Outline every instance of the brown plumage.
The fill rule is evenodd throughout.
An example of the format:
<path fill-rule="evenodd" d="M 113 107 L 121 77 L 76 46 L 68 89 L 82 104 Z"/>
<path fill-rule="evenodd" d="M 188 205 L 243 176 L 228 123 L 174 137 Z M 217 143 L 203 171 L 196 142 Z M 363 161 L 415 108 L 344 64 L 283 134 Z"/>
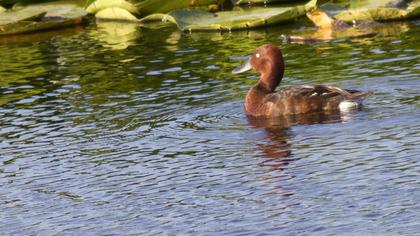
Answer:
<path fill-rule="evenodd" d="M 349 105 L 356 107 L 361 104 L 361 100 L 366 94 L 356 90 L 352 90 L 342 89 L 338 87 L 325 85 L 310 85 L 292 86 L 284 88 L 277 92 L 275 90 L 282 80 L 284 72 L 284 63 L 281 51 L 278 47 L 272 44 L 267 44 L 258 48 L 251 56 L 249 62 L 239 69 L 232 71 L 237 74 L 253 68 L 262 74 L 256 85 L 250 89 L 245 99 L 245 111 L 248 115 L 255 116 L 264 116 L 269 117 L 325 111 L 335 110 L 347 108 L 339 104 L 345 101 Z"/>

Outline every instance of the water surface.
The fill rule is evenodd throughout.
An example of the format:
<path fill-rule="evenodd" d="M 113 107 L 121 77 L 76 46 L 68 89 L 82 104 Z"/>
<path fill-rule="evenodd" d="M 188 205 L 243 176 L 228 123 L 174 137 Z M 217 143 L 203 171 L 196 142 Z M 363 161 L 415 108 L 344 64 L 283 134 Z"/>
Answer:
<path fill-rule="evenodd" d="M 38 34 L 28 40 L 19 37 L 0 40 L 0 232 L 5 235 L 52 234 L 128 234 L 257 235 L 344 234 L 414 235 L 420 231 L 420 184 L 419 180 L 420 128 L 419 76 L 420 72 L 420 22 L 408 22 L 407 31 L 373 38 L 343 39 L 309 45 L 283 44 L 279 38 L 280 34 L 291 32 L 296 26 L 277 27 L 249 32 L 184 34 L 171 27 L 163 27 L 158 30 L 137 28 L 133 26 L 90 26 L 86 29 L 71 29 L 53 34 Z M 242 105 L 245 94 L 256 80 L 255 72 L 234 76 L 229 72 L 258 46 L 268 42 L 275 43 L 282 48 L 286 62 L 286 71 L 283 86 L 308 83 L 325 83 L 372 92 L 361 111 L 352 113 L 305 117 L 290 121 L 300 123 L 287 127 L 284 120 L 252 120 L 244 115 Z"/>

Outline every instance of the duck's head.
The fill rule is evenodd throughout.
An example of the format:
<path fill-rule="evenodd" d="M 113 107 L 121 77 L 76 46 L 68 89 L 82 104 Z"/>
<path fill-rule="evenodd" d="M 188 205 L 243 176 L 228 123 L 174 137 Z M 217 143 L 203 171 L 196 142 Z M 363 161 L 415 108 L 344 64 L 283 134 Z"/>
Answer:
<path fill-rule="evenodd" d="M 281 51 L 276 45 L 272 44 L 266 44 L 257 48 L 254 53 L 250 56 L 249 60 L 242 66 L 237 68 L 232 71 L 235 74 L 241 73 L 249 70 L 254 69 L 261 74 L 258 85 L 267 90 L 272 91 L 279 85 L 283 76 L 285 67 Z"/>

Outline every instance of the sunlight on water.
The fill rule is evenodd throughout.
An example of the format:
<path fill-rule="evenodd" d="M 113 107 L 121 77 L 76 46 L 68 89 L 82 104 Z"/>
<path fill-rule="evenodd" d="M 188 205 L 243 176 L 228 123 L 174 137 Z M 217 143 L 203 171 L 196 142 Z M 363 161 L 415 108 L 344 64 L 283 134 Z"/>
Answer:
<path fill-rule="evenodd" d="M 40 37 L 30 42 L 1 42 L 0 97 L 0 233 L 17 235 L 86 233 L 99 234 L 224 234 L 228 235 L 261 234 L 273 235 L 318 234 L 400 234 L 413 235 L 419 232 L 420 200 L 419 187 L 420 119 L 419 104 L 420 47 L 418 43 L 419 26 L 412 27 L 400 35 L 350 40 L 345 39 L 309 45 L 283 44 L 279 36 L 291 29 L 274 29 L 226 34 L 205 33 L 183 34 L 170 27 L 156 30 L 125 28 L 103 25 L 50 37 Z M 286 62 L 284 85 L 311 83 L 325 83 L 372 92 L 361 111 L 341 114 L 315 114 L 284 119 L 251 119 L 244 115 L 242 105 L 245 94 L 257 77 L 254 72 L 235 76 L 230 72 L 258 46 L 268 42 L 276 43 L 282 48 Z"/>

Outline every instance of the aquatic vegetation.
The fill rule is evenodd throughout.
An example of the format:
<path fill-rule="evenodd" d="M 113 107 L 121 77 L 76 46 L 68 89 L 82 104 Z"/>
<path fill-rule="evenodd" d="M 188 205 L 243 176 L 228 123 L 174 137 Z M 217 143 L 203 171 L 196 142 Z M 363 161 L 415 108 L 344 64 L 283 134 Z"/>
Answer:
<path fill-rule="evenodd" d="M 149 22 L 154 21 L 173 23 L 182 31 L 226 31 L 259 28 L 289 22 L 304 16 L 308 11 L 317 7 L 324 9 L 333 16 L 334 20 L 349 22 L 364 20 L 371 21 L 404 20 L 420 16 L 420 1 L 393 0 L 377 1 L 372 0 L 350 1 L 341 1 L 337 3 L 330 3 L 322 4 L 314 0 L 296 3 L 296 1 L 286 0 L 240 0 L 236 1 L 226 0 L 113 0 L 89 0 L 83 3 L 84 7 L 76 2 L 60 1 L 23 5 L 21 1 L 1 0 L 0 3 L 12 8 L 7 9 L 0 6 L 0 35 L 25 33 L 56 28 L 61 28 L 83 23 L 83 17 L 89 14 L 95 15 L 96 19 L 111 21 L 124 21 L 138 24 L 145 27 Z M 368 32 L 376 31 L 373 25 Z M 350 29 L 343 35 L 352 34 Z M 241 8 L 240 5 L 249 5 Z"/>
<path fill-rule="evenodd" d="M 197 30 L 201 31 L 212 30 L 228 30 L 248 29 L 277 24 L 290 21 L 297 18 L 305 15 L 305 13 L 316 5 L 316 0 L 313 0 L 304 5 L 300 5 L 293 7 L 275 7 L 265 8 L 259 7 L 253 8 L 219 12 L 215 14 L 199 10 L 193 10 L 185 9 L 172 11 L 167 14 L 154 14 L 140 20 L 142 22 L 146 22 L 156 20 L 169 21 L 176 24 L 180 30 L 194 31 Z"/>
<path fill-rule="evenodd" d="M 109 8 L 118 8 L 123 9 L 131 13 L 137 13 L 138 11 L 137 7 L 133 4 L 127 1 L 123 0 L 96 0 L 89 5 L 87 6 L 86 11 L 91 14 L 95 14 L 100 11 Z"/>
<path fill-rule="evenodd" d="M 128 11 L 124 9 L 115 7 L 116 8 L 112 7 L 113 8 L 108 8 L 101 10 L 98 12 L 95 15 L 97 19 L 104 19 L 111 20 L 115 19 L 127 21 L 137 21 L 137 18 Z"/>
<path fill-rule="evenodd" d="M 7 11 L 0 13 L 0 35 L 5 35 L 22 33 L 33 32 L 42 30 L 67 27 L 68 26 L 77 25 L 82 23 L 83 17 L 87 15 L 87 13 L 82 7 L 69 3 L 43 3 L 39 4 L 35 4 L 26 6 L 19 6 Z"/>
<path fill-rule="evenodd" d="M 133 4 L 124 0 L 96 0 L 89 5 L 86 9 L 87 13 L 94 14 L 97 19 L 117 20 L 128 21 L 137 21 L 137 17 L 132 14 L 138 13 L 138 8 Z"/>
<path fill-rule="evenodd" d="M 283 0 L 239 0 L 234 4 L 239 5 L 250 5 L 257 4 L 261 5 L 262 4 L 267 5 L 267 4 L 284 3 L 291 2 L 293 1 Z"/>
<path fill-rule="evenodd" d="M 306 14 L 316 27 L 308 32 L 298 32 L 298 35 L 287 36 L 282 34 L 281 38 L 286 42 L 297 43 L 310 43 L 328 41 L 338 38 L 353 38 L 370 37 L 378 35 L 396 35 L 408 31 L 408 26 L 403 22 L 396 22 L 385 24 L 376 21 L 368 20 L 360 20 L 351 22 L 348 22 L 330 17 L 327 13 L 318 8 L 316 8 Z"/>
<path fill-rule="evenodd" d="M 194 8 L 198 8 L 205 9 L 209 6 L 216 4 L 223 4 L 226 0 L 145 0 L 137 3 L 136 6 L 141 16 L 144 16 L 155 13 L 166 13 L 176 9 Z"/>
<path fill-rule="evenodd" d="M 413 1 L 406 6 L 401 4 L 393 5 L 381 5 L 373 7 L 370 5 L 359 5 L 355 8 L 351 8 L 345 11 L 340 12 L 334 16 L 335 18 L 349 22 L 355 20 L 373 20 L 377 21 L 398 20 L 407 19 L 416 17 L 420 16 L 420 1 Z M 398 8 L 402 6 L 405 8 Z"/>

